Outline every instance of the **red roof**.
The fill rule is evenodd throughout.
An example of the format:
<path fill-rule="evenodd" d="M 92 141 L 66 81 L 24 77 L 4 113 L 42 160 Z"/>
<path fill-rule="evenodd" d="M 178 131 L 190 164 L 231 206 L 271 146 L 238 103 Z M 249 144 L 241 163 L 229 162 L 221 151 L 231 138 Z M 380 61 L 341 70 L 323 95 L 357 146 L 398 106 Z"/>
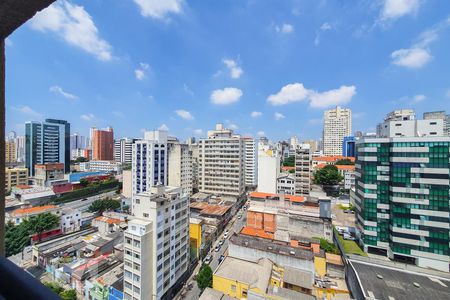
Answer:
<path fill-rule="evenodd" d="M 47 205 L 43 206 L 39 206 L 28 208 L 20 208 L 15 210 L 10 214 L 13 215 L 17 215 L 26 214 L 24 215 L 31 214 L 35 214 L 48 211 L 49 210 L 51 210 L 57 207 L 58 206 L 52 205 Z"/>
<path fill-rule="evenodd" d="M 314 161 L 327 162 L 335 162 L 339 160 L 348 159 L 353 162 L 355 161 L 355 159 L 354 157 L 336 156 L 322 156 L 320 157 L 312 157 L 313 162 Z"/>
<path fill-rule="evenodd" d="M 263 229 L 256 229 L 251 227 L 245 226 L 244 226 L 240 232 L 242 234 L 251 236 L 264 238 L 269 239 L 274 239 L 274 235 L 270 233 L 265 232 Z"/>
<path fill-rule="evenodd" d="M 251 192 L 250 195 L 250 197 L 254 198 L 258 198 L 265 199 L 272 197 L 281 197 L 284 195 L 267 193 L 257 192 Z M 284 196 L 285 200 L 288 200 L 292 202 L 301 202 L 305 201 L 305 197 L 301 196 L 285 195 Z"/>
<path fill-rule="evenodd" d="M 109 224 L 119 224 L 123 222 L 120 219 L 112 218 L 104 216 L 100 216 L 96 218 L 95 219 L 95 220 L 108 223 Z"/>

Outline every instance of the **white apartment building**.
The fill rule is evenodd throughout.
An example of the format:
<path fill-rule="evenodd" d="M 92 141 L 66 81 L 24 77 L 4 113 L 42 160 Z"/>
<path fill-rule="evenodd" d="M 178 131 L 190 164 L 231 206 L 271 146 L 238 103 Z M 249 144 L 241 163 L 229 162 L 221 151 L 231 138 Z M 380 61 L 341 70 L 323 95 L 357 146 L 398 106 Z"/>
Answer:
<path fill-rule="evenodd" d="M 128 228 L 124 234 L 124 299 L 132 300 L 137 299 L 143 300 L 154 299 L 170 299 L 171 290 L 180 280 L 187 270 L 189 258 L 189 197 L 183 194 L 182 189 L 178 187 L 165 187 L 161 185 L 152 187 L 146 192 L 135 195 L 132 205 L 132 214 L 135 218 L 128 222 Z"/>
<path fill-rule="evenodd" d="M 323 151 L 325 156 L 331 156 L 342 155 L 342 148 L 343 138 L 346 136 L 350 136 L 352 132 L 352 113 L 350 109 L 337 106 L 335 109 L 328 110 L 324 111 L 324 115 L 323 122 L 324 120 L 323 135 Z"/>
<path fill-rule="evenodd" d="M 181 187 L 184 193 L 191 195 L 193 192 L 193 163 L 192 152 L 188 144 L 182 144 L 177 141 L 173 142 L 168 142 L 168 186 L 174 186 Z"/>
<path fill-rule="evenodd" d="M 122 138 L 114 141 L 114 160 L 117 162 L 125 163 L 130 164 L 132 163 L 132 148 L 133 144 L 136 140 L 137 139 L 127 138 Z"/>
<path fill-rule="evenodd" d="M 295 178 L 294 174 L 286 173 L 282 173 L 277 179 L 277 194 L 294 195 L 295 195 Z"/>
<path fill-rule="evenodd" d="M 244 146 L 243 141 L 239 135 L 234 135 L 232 130 L 224 128 L 223 124 L 217 124 L 215 130 L 208 131 L 208 138 L 199 140 L 199 167 L 198 171 L 199 179 L 199 191 L 212 194 L 235 196 L 236 197 L 243 195 L 245 188 L 245 183 L 244 179 L 245 175 L 244 164 Z"/>
<path fill-rule="evenodd" d="M 143 140 L 136 141 L 133 145 L 132 162 L 132 194 L 135 195 L 150 190 L 150 187 L 155 186 L 158 184 L 167 185 L 167 170 L 168 166 L 167 151 L 167 131 L 158 130 L 145 132 Z"/>
<path fill-rule="evenodd" d="M 250 137 L 243 137 L 244 149 L 244 158 L 245 180 L 245 185 L 251 187 L 257 186 L 257 147 L 255 139 Z"/>
<path fill-rule="evenodd" d="M 277 179 L 280 173 L 280 156 L 277 150 L 268 144 L 260 142 L 258 145 L 258 165 L 257 163 L 258 173 L 257 178 L 258 182 L 257 191 L 259 192 L 275 194 L 277 191 Z"/>
<path fill-rule="evenodd" d="M 295 195 L 299 195 L 306 196 L 310 194 L 311 186 L 311 182 L 312 158 L 309 145 L 307 144 L 302 144 L 297 147 L 295 155 Z"/>
<path fill-rule="evenodd" d="M 353 171 L 346 171 L 348 172 L 344 172 L 344 189 L 345 189 L 349 190 L 355 187 L 355 172 Z"/>
<path fill-rule="evenodd" d="M 423 113 L 423 118 L 424 120 L 435 119 L 441 119 L 443 120 L 444 132 L 444 136 L 450 136 L 450 114 L 448 114 L 444 111 L 436 111 L 432 112 L 427 112 Z"/>
<path fill-rule="evenodd" d="M 98 171 L 112 173 L 121 174 L 122 172 L 122 165 L 120 162 L 105 160 L 97 160 L 93 161 L 85 162 L 80 163 L 80 171 L 85 172 Z"/>

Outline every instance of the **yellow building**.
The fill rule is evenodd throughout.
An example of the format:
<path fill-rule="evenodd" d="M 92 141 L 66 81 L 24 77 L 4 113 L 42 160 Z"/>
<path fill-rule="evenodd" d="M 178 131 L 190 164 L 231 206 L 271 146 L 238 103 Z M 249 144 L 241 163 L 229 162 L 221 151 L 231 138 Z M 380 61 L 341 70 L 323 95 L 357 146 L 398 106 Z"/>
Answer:
<path fill-rule="evenodd" d="M 16 152 L 16 147 L 14 142 L 12 141 L 5 141 L 5 163 L 8 164 L 14 163 L 17 161 Z"/>
<path fill-rule="evenodd" d="M 203 220 L 196 218 L 191 218 L 189 219 L 190 223 L 189 225 L 190 245 L 191 249 L 194 249 L 196 253 L 198 259 L 202 243 L 202 230 Z"/>
<path fill-rule="evenodd" d="M 7 191 L 11 190 L 12 187 L 19 185 L 27 185 L 28 181 L 28 169 L 26 168 L 5 168 L 5 190 Z"/>

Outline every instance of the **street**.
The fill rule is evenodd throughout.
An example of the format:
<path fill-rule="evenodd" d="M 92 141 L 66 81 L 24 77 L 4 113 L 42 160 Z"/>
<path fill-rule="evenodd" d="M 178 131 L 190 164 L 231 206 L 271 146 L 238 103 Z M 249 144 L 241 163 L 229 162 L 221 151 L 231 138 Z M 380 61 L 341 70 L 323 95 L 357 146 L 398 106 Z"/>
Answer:
<path fill-rule="evenodd" d="M 209 265 L 214 273 L 217 268 L 219 264 L 219 259 L 221 255 L 227 254 L 228 246 L 228 239 L 234 232 L 239 232 L 246 223 L 246 210 L 241 209 L 237 213 L 230 221 L 223 232 L 214 243 L 211 248 L 210 254 L 212 255 L 212 259 Z M 200 261 L 197 267 L 189 279 L 186 285 L 192 284 L 191 290 L 187 291 L 183 297 L 178 296 L 176 299 L 181 299 L 194 300 L 199 299 L 200 295 L 200 290 L 197 285 L 197 282 L 193 280 L 193 276 L 197 274 L 202 263 Z M 220 239 L 225 239 L 224 240 L 224 244 L 220 248 L 218 252 L 215 251 L 215 247 L 219 244 Z M 222 238 L 226 230 L 229 230 L 227 239 Z M 241 219 L 236 218 L 238 215 L 242 215 Z"/>
<path fill-rule="evenodd" d="M 116 191 L 111 191 L 97 195 L 88 197 L 86 197 L 87 201 L 82 199 L 64 203 L 59 205 L 62 208 L 70 208 L 79 210 L 82 212 L 87 211 L 89 207 L 94 201 L 108 197 L 112 197 L 116 195 Z"/>

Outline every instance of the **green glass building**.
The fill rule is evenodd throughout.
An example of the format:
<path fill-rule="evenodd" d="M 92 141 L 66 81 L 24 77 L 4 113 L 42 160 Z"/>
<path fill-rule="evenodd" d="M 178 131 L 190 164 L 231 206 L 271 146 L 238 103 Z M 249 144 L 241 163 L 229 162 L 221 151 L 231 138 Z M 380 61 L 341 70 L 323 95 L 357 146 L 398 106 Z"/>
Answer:
<path fill-rule="evenodd" d="M 450 168 L 450 137 L 410 137 L 372 138 L 366 137 L 356 142 L 356 170 L 355 191 L 351 191 L 351 200 L 356 206 L 357 227 L 360 234 L 360 243 L 366 252 L 372 248 L 383 249 L 391 259 L 401 259 L 410 261 L 421 267 L 428 267 L 449 272 L 449 261 L 450 221 L 449 208 L 450 198 L 449 194 L 450 186 L 449 178 Z"/>

